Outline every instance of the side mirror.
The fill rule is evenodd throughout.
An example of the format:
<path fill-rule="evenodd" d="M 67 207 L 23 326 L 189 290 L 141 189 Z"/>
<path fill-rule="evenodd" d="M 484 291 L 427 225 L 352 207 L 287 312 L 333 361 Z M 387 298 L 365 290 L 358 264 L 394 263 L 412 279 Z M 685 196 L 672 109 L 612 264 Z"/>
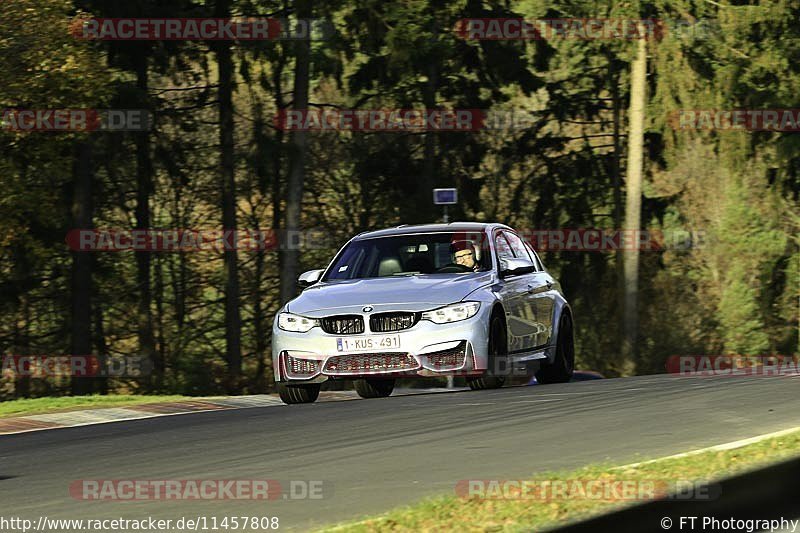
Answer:
<path fill-rule="evenodd" d="M 317 283 L 321 277 L 325 269 L 318 269 L 305 272 L 298 277 L 297 285 L 302 289 L 304 289 L 311 285 Z"/>
<path fill-rule="evenodd" d="M 519 275 L 537 271 L 535 265 L 527 259 L 519 258 L 500 259 L 500 275 L 503 277 L 511 275 Z"/>

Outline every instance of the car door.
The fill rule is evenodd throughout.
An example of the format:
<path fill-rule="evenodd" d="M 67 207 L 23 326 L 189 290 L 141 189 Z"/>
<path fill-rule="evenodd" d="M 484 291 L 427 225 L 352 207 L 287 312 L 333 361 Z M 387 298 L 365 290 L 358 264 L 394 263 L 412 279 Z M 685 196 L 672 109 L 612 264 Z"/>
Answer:
<path fill-rule="evenodd" d="M 508 349 L 511 353 L 525 350 L 525 337 L 529 332 L 523 317 L 525 312 L 523 308 L 527 294 L 527 285 L 523 275 L 513 275 L 502 277 L 500 285 L 499 294 L 505 310 L 508 339 Z M 498 260 L 501 265 L 504 259 L 513 259 L 515 256 L 508 241 L 501 230 L 496 230 L 494 237 L 494 244 Z"/>
<path fill-rule="evenodd" d="M 526 259 L 536 266 L 536 271 L 522 276 L 526 291 L 519 303 L 521 328 L 526 332 L 522 344 L 527 351 L 547 344 L 549 339 L 554 305 L 554 301 L 550 292 L 554 284 L 547 273 L 540 270 L 540 264 L 535 256 L 531 254 L 520 237 L 512 231 L 504 231 L 505 235 L 515 257 Z"/>
<path fill-rule="evenodd" d="M 534 261 L 537 267 L 537 271 L 534 276 L 535 284 L 540 292 L 536 304 L 542 328 L 538 341 L 540 345 L 550 344 L 552 338 L 557 295 L 560 288 L 558 281 L 553 278 L 546 270 L 540 259 L 529 243 L 522 241 L 526 249 Z"/>

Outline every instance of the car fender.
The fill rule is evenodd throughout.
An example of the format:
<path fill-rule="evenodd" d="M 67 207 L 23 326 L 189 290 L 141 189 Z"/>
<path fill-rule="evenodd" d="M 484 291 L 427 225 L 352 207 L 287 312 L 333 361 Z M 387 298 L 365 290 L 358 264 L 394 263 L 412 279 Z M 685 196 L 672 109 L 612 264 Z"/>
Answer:
<path fill-rule="evenodd" d="M 549 345 L 547 350 L 548 362 L 553 363 L 555 359 L 556 351 L 561 319 L 566 311 L 572 320 L 573 326 L 573 333 L 575 328 L 574 316 L 571 307 L 560 291 L 559 291 L 555 301 L 553 323 L 553 330 Z"/>

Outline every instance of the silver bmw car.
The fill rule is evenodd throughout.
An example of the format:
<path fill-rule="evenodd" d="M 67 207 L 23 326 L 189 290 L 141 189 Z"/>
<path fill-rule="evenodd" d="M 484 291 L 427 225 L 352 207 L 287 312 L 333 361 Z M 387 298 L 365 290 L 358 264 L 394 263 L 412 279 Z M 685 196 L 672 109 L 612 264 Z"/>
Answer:
<path fill-rule="evenodd" d="M 282 400 L 288 404 L 315 402 L 323 382 L 330 379 L 352 379 L 360 397 L 372 398 L 390 396 L 398 377 L 464 376 L 471 389 L 500 388 L 511 375 L 535 375 L 540 384 L 570 381 L 574 364 L 573 322 L 571 310 L 558 283 L 543 266 L 535 250 L 511 228 L 501 224 L 453 223 L 397 227 L 358 234 L 343 246 L 326 269 L 307 271 L 298 278 L 303 292 L 280 309 L 274 320 L 272 343 L 274 374 Z"/>

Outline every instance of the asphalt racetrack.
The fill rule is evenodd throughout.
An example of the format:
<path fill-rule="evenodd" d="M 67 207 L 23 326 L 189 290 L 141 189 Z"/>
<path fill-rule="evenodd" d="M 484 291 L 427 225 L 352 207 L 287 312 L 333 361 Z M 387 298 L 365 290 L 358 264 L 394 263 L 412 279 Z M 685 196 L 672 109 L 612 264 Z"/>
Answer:
<path fill-rule="evenodd" d="M 466 391 L 202 413 L 19 434 L 0 437 L 0 515 L 28 518 L 147 518 L 166 519 L 237 516 L 278 516 L 281 530 L 302 530 L 377 513 L 436 494 L 454 494 L 456 482 L 467 479 L 521 479 L 545 470 L 578 467 L 591 462 L 608 460 L 625 463 L 677 453 L 800 426 L 800 377 L 681 377 L 661 375 L 542 386 L 516 387 L 490 391 Z M 313 481 L 321 499 L 242 500 L 140 501 L 87 501 L 70 496 L 70 483 L 85 479 L 139 480 L 262 479 L 279 480 L 287 497 L 290 481 Z"/>

